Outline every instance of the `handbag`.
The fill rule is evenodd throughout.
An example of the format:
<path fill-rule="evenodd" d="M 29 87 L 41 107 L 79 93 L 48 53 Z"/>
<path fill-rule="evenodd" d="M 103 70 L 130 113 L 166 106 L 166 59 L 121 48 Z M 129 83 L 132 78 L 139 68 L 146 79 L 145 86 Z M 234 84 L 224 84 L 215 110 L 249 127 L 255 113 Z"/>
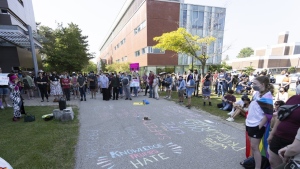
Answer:
<path fill-rule="evenodd" d="M 24 116 L 24 122 L 31 122 L 35 121 L 35 116 L 30 114 L 28 114 Z"/>
<path fill-rule="evenodd" d="M 281 122 L 282 121 L 288 117 L 294 110 L 300 106 L 300 104 L 296 104 L 294 105 L 283 105 L 279 107 L 278 112 L 278 118 Z"/>
<path fill-rule="evenodd" d="M 300 169 L 300 163 L 299 162 L 292 159 L 290 159 L 290 160 L 284 167 L 284 169 Z"/>

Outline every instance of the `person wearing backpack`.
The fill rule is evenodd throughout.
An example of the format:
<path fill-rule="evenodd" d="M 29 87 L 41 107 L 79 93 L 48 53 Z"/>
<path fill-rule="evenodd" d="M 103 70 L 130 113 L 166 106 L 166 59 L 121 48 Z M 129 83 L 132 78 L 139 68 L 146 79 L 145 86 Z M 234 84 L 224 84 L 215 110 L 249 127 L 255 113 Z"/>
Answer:
<path fill-rule="evenodd" d="M 294 140 L 298 130 L 300 126 L 300 107 L 298 107 L 292 111 L 289 116 L 287 116 L 284 120 L 280 121 L 279 119 L 276 119 L 274 126 L 272 130 L 269 135 L 268 139 L 269 147 L 268 151 L 269 155 L 269 160 L 272 168 L 276 168 L 278 166 L 283 162 L 278 153 L 279 150 L 293 143 Z M 285 105 L 291 105 L 300 104 L 300 95 L 295 95 L 288 99 L 288 100 Z M 279 117 L 279 113 L 278 111 L 278 115 Z"/>
<path fill-rule="evenodd" d="M 124 75 L 124 76 L 121 81 L 123 88 L 123 90 L 125 94 L 125 100 L 132 100 L 130 92 L 130 84 L 129 86 L 130 82 L 130 79 L 127 74 L 126 71 Z"/>
<path fill-rule="evenodd" d="M 28 74 L 24 73 L 23 72 L 23 76 L 22 81 L 24 86 L 24 90 L 27 94 L 28 98 L 28 100 L 33 99 L 34 99 L 33 89 L 35 86 L 33 80 Z"/>

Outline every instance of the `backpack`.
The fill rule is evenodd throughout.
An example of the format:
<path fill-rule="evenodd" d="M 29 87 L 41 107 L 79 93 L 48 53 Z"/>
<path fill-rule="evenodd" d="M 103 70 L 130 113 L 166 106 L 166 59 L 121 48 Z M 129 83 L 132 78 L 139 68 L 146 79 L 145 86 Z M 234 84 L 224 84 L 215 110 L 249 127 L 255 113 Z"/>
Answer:
<path fill-rule="evenodd" d="M 300 104 L 296 104 L 294 105 L 283 105 L 279 107 L 278 114 L 278 118 L 281 122 L 282 121 L 288 117 L 294 110 L 300 106 Z"/>
<path fill-rule="evenodd" d="M 245 169 L 255 169 L 255 162 L 254 157 L 250 157 L 244 160 L 244 161 L 240 163 Z M 261 169 L 268 169 L 270 168 L 270 164 L 268 158 L 267 158 L 264 156 L 262 156 L 261 167 Z"/>
<path fill-rule="evenodd" d="M 23 80 L 24 87 L 26 88 L 30 88 L 30 86 L 28 81 L 25 77 Z"/>
<path fill-rule="evenodd" d="M 129 81 L 128 77 L 123 77 L 122 82 L 123 85 L 128 85 Z"/>

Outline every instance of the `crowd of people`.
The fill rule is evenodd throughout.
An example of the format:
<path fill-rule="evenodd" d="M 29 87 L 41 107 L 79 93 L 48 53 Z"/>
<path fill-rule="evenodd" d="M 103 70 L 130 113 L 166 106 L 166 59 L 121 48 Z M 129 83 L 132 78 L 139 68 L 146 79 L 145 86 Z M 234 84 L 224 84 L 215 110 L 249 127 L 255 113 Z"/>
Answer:
<path fill-rule="evenodd" d="M 195 70 L 191 70 L 182 74 L 155 74 L 151 71 L 140 76 L 138 72 L 117 72 L 108 73 L 100 72 L 96 74 L 92 71 L 87 74 L 73 72 L 70 75 L 66 72 L 59 75 L 55 72 L 48 74 L 40 70 L 37 77 L 33 77 L 28 74 L 20 72 L 16 74 L 12 73 L 8 75 L 9 79 L 9 84 L 0 86 L 0 105 L 3 109 L 5 104 L 9 107 L 5 97 L 10 93 L 14 111 L 13 121 L 18 121 L 23 113 L 25 113 L 21 93 L 26 93 L 27 99 L 34 99 L 34 91 L 38 86 L 41 96 L 42 102 L 49 101 L 49 95 L 54 96 L 54 102 L 58 101 L 61 96 L 65 97 L 67 101 L 74 99 L 80 99 L 80 101 L 87 101 L 87 92 L 91 99 L 95 99 L 101 94 L 104 101 L 123 99 L 132 101 L 132 97 L 137 97 L 141 93 L 150 98 L 160 100 L 159 90 L 166 91 L 165 99 L 171 99 L 173 91 L 178 93 L 178 103 L 182 104 L 186 98 L 187 100 L 186 108 L 191 108 L 192 95 L 197 96 L 202 92 L 203 106 L 212 106 L 211 98 L 212 90 L 221 99 L 222 103 L 218 104 L 220 109 L 228 112 L 229 117 L 225 120 L 232 122 L 238 115 L 242 115 L 246 117 L 245 121 L 247 134 L 249 136 L 251 145 L 251 151 L 256 163 L 255 168 L 260 168 L 262 157 L 260 153 L 259 145 L 263 137 L 267 136 L 269 160 L 272 168 L 280 167 L 282 163 L 286 163 L 288 157 L 295 156 L 296 161 L 300 159 L 297 154 L 293 149 L 299 153 L 300 131 L 300 97 L 299 93 L 289 98 L 288 93 L 291 82 L 288 71 L 277 92 L 272 84 L 268 72 L 262 72 L 256 75 L 250 74 L 249 76 L 243 72 L 236 76 L 233 76 L 224 70 L 212 73 L 209 71 L 201 78 L 200 74 Z M 279 107 L 285 105 L 293 105 L 299 104 L 287 118 L 283 120 L 278 120 Z M 242 94 L 241 100 L 236 100 L 236 94 Z M 296 145 L 298 148 L 294 149 Z"/>

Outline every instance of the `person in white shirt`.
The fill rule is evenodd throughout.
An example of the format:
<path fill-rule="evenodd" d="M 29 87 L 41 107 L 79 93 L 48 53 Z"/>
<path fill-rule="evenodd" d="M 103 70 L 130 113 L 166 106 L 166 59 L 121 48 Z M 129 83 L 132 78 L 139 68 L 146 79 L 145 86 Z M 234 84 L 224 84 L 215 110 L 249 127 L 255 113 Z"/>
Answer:
<path fill-rule="evenodd" d="M 152 86 L 154 90 L 153 93 L 154 91 L 154 98 L 157 100 L 159 100 L 158 88 L 159 84 L 159 79 L 157 78 L 160 78 L 156 76 L 158 75 L 154 75 L 153 83 Z"/>
<path fill-rule="evenodd" d="M 275 97 L 275 101 L 282 101 L 286 102 L 287 101 L 289 97 L 287 91 L 286 93 L 284 87 L 280 87 L 278 91 L 278 92 Z"/>

